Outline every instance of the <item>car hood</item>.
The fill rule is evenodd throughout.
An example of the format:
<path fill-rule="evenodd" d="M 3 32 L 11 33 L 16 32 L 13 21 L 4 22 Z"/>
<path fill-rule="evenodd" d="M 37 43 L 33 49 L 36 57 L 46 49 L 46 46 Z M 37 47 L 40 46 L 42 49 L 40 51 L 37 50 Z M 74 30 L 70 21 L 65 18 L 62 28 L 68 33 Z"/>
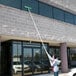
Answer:
<path fill-rule="evenodd" d="M 72 68 L 74 69 L 71 69 L 71 71 L 75 71 L 76 73 L 76 68 Z"/>
<path fill-rule="evenodd" d="M 22 65 L 13 65 L 13 67 L 22 67 Z M 29 66 L 25 64 L 24 67 L 29 67 Z"/>
<path fill-rule="evenodd" d="M 70 76 L 72 76 L 75 72 L 76 74 L 76 68 L 72 68 L 68 74 Z"/>

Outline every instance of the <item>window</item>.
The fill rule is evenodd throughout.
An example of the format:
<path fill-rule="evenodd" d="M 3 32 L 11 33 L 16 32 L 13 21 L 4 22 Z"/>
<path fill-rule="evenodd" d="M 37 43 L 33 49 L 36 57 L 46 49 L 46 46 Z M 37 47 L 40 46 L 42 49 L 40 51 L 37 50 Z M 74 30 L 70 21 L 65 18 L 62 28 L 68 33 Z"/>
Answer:
<path fill-rule="evenodd" d="M 52 17 L 52 7 L 48 5 L 41 2 L 39 2 L 39 14 L 42 15 L 49 17 Z"/>
<path fill-rule="evenodd" d="M 32 8 L 31 11 L 31 12 L 38 13 L 38 1 L 36 0 L 22 0 L 22 9 L 24 10 L 28 10 L 23 6 L 27 6 Z"/>
<path fill-rule="evenodd" d="M 70 13 L 66 12 L 65 13 L 65 22 L 71 23 L 74 24 L 74 15 Z"/>
<path fill-rule="evenodd" d="M 21 44 L 13 44 L 13 57 L 18 57 L 16 56 L 20 57 L 21 55 Z"/>
<path fill-rule="evenodd" d="M 53 14 L 54 18 L 59 20 L 64 21 L 64 11 L 61 10 L 57 8 L 53 8 Z"/>
<path fill-rule="evenodd" d="M 21 51 L 22 51 L 21 47 L 22 47 L 20 42 L 13 41 L 12 48 L 12 57 L 13 55 L 12 60 L 12 72 L 13 70 L 12 74 L 14 74 L 11 76 L 15 76 L 15 74 L 19 76 L 21 76 L 22 72 L 21 74 L 22 69 L 21 65 L 22 67 L 22 55 Z M 19 75 L 18 72 L 18 71 L 20 71 Z M 24 68 L 25 68 L 25 67 L 24 66 Z"/>
<path fill-rule="evenodd" d="M 74 22 L 76 26 L 76 14 L 74 17 Z"/>
<path fill-rule="evenodd" d="M 13 7 L 20 9 L 21 9 L 21 0 L 0 0 L 0 3 L 6 5 Z"/>
<path fill-rule="evenodd" d="M 48 58 L 44 48 L 42 44 L 42 60 L 45 60 L 43 59 L 48 60 Z M 44 44 L 44 45 L 47 51 L 48 47 L 48 44 Z"/>
<path fill-rule="evenodd" d="M 42 15 L 47 17 L 52 18 L 63 21 L 68 23 L 75 24 L 76 24 L 76 15 L 75 15 L 71 13 L 60 9 L 53 6 L 49 5 L 45 3 L 43 3 L 38 0 L 0 0 L 0 4 L 1 4 L 9 6 L 20 9 L 27 11 L 27 9 L 23 6 L 27 6 L 31 8 L 31 12 Z M 75 17 L 74 18 L 74 16 L 75 16 Z"/>
<path fill-rule="evenodd" d="M 52 45 L 49 49 L 49 53 L 50 55 L 54 55 L 55 54 L 58 58 L 59 60 L 60 58 L 60 48 L 58 47 L 52 47 Z"/>

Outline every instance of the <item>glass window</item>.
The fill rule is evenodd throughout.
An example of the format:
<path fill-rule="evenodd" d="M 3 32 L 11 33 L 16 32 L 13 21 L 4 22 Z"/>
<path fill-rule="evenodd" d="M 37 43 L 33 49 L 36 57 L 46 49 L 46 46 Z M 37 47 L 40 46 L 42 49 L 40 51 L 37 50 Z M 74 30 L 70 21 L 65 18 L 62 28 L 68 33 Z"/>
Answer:
<path fill-rule="evenodd" d="M 20 67 L 21 65 L 22 60 L 21 51 L 21 44 L 14 44 L 13 42 L 13 61 L 12 65 L 13 63 L 12 67 L 13 71 L 13 76 L 15 76 L 15 74 L 19 76 L 21 76 L 21 72 L 22 68 Z M 18 71 L 20 71 L 19 75 L 18 72 Z M 14 67 L 15 67 L 15 68 L 14 69 Z M 18 68 L 18 69 L 17 70 L 17 68 Z"/>
<path fill-rule="evenodd" d="M 41 2 L 39 2 L 39 14 L 42 15 L 49 17 L 52 17 L 52 7 L 48 5 Z"/>
<path fill-rule="evenodd" d="M 36 0 L 22 0 L 22 9 L 24 10 L 28 10 L 23 6 L 27 6 L 32 8 L 31 11 L 31 12 L 38 13 L 38 1 Z"/>
<path fill-rule="evenodd" d="M 45 49 L 47 50 L 48 48 L 47 44 L 44 44 L 44 47 L 43 47 L 43 45 L 42 45 L 42 60 L 46 59 L 45 60 L 48 60 L 47 54 L 46 54 Z M 45 47 L 45 48 L 44 48 Z"/>
<path fill-rule="evenodd" d="M 43 73 L 47 73 L 49 69 L 50 65 L 48 57 L 43 46 L 42 45 L 42 49 L 41 53 L 42 51 L 41 55 L 42 57 L 42 61 L 41 61 Z M 46 49 L 47 51 L 48 49 L 48 44 L 44 44 L 44 45 Z"/>
<path fill-rule="evenodd" d="M 23 42 L 23 46 L 35 47 L 40 47 L 40 43 L 28 42 Z"/>
<path fill-rule="evenodd" d="M 61 10 L 56 8 L 53 8 L 53 14 L 54 18 L 59 20 L 64 21 L 64 11 Z"/>
<path fill-rule="evenodd" d="M 32 48 L 23 48 L 23 62 L 24 64 L 23 65 L 25 66 L 23 70 L 24 70 L 24 75 L 22 76 L 29 76 L 30 75 L 31 76 L 32 75 L 33 67 L 33 60 L 32 56 L 33 58 L 32 53 Z M 26 68 L 26 66 L 27 66 L 27 67 Z"/>
<path fill-rule="evenodd" d="M 55 54 L 55 49 L 53 48 L 49 48 L 49 53 L 51 56 Z"/>
<path fill-rule="evenodd" d="M 74 17 L 74 22 L 76 26 L 76 14 Z"/>
<path fill-rule="evenodd" d="M 71 23 L 74 24 L 74 15 L 70 13 L 66 12 L 65 13 L 65 22 Z"/>
<path fill-rule="evenodd" d="M 13 44 L 13 57 L 15 57 L 19 56 L 20 58 L 21 52 L 21 44 Z"/>
<path fill-rule="evenodd" d="M 13 41 L 13 44 L 21 44 L 21 41 Z"/>
<path fill-rule="evenodd" d="M 17 56 L 17 44 L 13 44 L 13 57 Z"/>
<path fill-rule="evenodd" d="M 60 58 L 60 48 L 58 47 L 50 47 L 49 49 L 49 53 L 50 55 L 54 55 L 55 54 L 58 58 L 59 60 Z"/>
<path fill-rule="evenodd" d="M 17 8 L 21 9 L 21 0 L 0 0 L 0 3 L 6 5 Z"/>

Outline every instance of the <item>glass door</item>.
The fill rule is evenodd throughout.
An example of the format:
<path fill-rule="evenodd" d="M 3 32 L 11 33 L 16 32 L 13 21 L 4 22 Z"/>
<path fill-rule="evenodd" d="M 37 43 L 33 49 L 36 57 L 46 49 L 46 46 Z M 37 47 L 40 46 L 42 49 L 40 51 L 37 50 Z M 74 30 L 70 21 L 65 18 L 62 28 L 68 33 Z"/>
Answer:
<path fill-rule="evenodd" d="M 12 59 L 12 72 L 13 76 L 21 76 L 22 74 L 22 61 L 21 48 L 21 44 L 13 43 L 12 50 L 13 51 L 12 54 L 13 52 Z"/>
<path fill-rule="evenodd" d="M 22 76 L 25 76 L 32 75 L 33 71 L 33 65 L 32 67 L 33 63 L 32 58 L 33 60 L 32 54 L 32 50 L 34 49 L 30 48 L 24 48 L 23 51 L 23 71 L 24 75 Z"/>
<path fill-rule="evenodd" d="M 40 55 L 41 57 L 40 52 L 40 48 L 28 47 L 29 48 L 25 47 L 23 50 L 23 76 L 25 76 L 37 74 L 41 73 L 41 58 Z"/>
<path fill-rule="evenodd" d="M 41 57 L 40 48 L 33 48 L 33 64 L 34 70 L 34 74 L 38 74 L 41 73 L 42 66 L 41 61 Z"/>

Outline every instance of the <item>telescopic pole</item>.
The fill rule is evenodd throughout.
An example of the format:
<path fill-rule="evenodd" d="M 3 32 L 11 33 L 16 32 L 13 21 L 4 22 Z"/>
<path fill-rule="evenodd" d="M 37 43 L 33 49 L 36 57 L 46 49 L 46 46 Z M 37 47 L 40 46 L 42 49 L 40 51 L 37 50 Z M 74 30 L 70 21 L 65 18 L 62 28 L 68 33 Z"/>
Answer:
<path fill-rule="evenodd" d="M 48 53 L 44 44 L 39 31 L 37 26 L 32 15 L 31 11 L 29 11 L 33 8 L 26 6 L 25 7 L 28 11 L 33 23 L 35 28 L 37 32 L 41 42 L 42 42 L 42 45 L 45 51 L 49 58 L 49 55 L 52 60 L 52 58 Z"/>

